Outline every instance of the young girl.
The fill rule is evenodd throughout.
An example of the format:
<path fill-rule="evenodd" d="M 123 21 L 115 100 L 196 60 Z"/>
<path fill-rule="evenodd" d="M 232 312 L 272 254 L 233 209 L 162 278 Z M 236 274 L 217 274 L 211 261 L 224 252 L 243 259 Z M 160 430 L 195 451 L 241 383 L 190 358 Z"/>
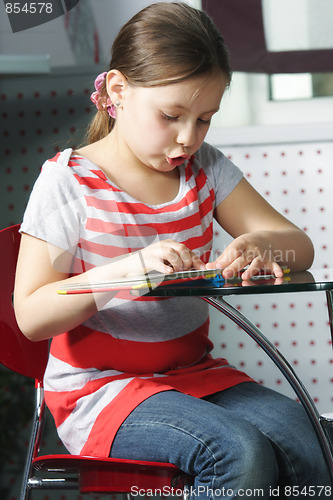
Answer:
<path fill-rule="evenodd" d="M 98 76 L 92 99 L 98 110 L 89 131 L 89 144 L 76 151 L 67 149 L 46 162 L 35 185 L 24 217 L 15 291 L 15 309 L 18 322 L 25 335 L 34 341 L 53 337 L 45 379 L 46 401 L 54 417 L 59 435 L 70 453 L 170 462 L 195 477 L 196 494 L 201 498 L 218 498 L 226 492 L 234 498 L 260 490 L 263 498 L 270 498 L 270 488 L 289 486 L 304 487 L 329 484 L 328 473 L 314 432 L 303 409 L 299 404 L 252 381 L 250 377 L 230 366 L 226 359 L 212 359 L 207 304 L 198 297 L 158 299 L 144 296 L 135 298 L 125 291 L 60 297 L 56 291 L 62 286 L 74 283 L 110 281 L 149 271 L 170 272 L 190 269 L 223 268 L 223 277 L 229 277 L 248 265 L 242 276 L 246 280 L 262 268 L 268 269 L 278 278 L 282 276 L 281 265 L 288 265 L 293 271 L 309 268 L 313 258 L 313 247 L 306 235 L 274 210 L 246 181 L 239 170 L 223 154 L 203 142 L 212 117 L 219 109 L 222 97 L 231 80 L 228 56 L 221 36 L 205 13 L 181 3 L 156 3 L 142 10 L 123 27 L 114 43 L 109 71 Z M 212 243 L 212 217 L 235 238 L 219 258 L 208 264 Z M 273 259 L 276 254 L 295 257 L 278 263 Z"/>

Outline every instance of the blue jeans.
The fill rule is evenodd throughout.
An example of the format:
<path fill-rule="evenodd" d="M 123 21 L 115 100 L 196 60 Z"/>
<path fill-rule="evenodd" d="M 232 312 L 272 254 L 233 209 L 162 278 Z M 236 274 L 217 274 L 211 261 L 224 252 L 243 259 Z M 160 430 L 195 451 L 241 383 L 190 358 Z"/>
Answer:
<path fill-rule="evenodd" d="M 297 498 L 329 499 L 332 493 L 330 477 L 318 441 L 304 409 L 300 404 L 282 395 L 255 383 L 247 382 L 202 399 L 195 398 L 175 391 L 167 391 L 152 396 L 139 405 L 122 424 L 115 438 L 110 455 L 116 457 L 173 463 L 185 472 L 196 477 L 191 497 L 199 499 L 248 498 Z"/>

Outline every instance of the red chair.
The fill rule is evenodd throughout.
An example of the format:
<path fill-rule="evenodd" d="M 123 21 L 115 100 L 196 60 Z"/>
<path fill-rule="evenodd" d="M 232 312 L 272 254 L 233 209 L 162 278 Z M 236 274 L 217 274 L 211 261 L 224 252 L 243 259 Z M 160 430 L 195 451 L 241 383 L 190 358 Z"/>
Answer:
<path fill-rule="evenodd" d="M 190 487 L 193 483 L 193 477 L 187 475 L 172 464 L 98 457 L 77 456 L 66 454 L 38 456 L 45 414 L 45 406 L 43 390 L 43 377 L 48 357 L 48 341 L 31 342 L 21 332 L 17 324 L 12 304 L 12 297 L 16 264 L 20 240 L 19 225 L 0 230 L 0 243 L 2 263 L 0 273 L 0 362 L 8 368 L 18 373 L 35 379 L 35 405 L 30 445 L 28 451 L 24 473 L 20 500 L 28 500 L 32 489 L 78 489 L 80 493 L 98 494 L 121 493 L 141 495 L 149 490 L 150 496 L 152 491 L 175 492 L 178 496 L 181 490 L 184 498 L 188 498 Z"/>

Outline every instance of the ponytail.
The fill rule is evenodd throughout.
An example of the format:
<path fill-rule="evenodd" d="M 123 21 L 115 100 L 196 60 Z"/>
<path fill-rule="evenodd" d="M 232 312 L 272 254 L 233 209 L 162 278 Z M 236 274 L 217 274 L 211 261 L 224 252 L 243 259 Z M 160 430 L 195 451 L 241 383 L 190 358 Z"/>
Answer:
<path fill-rule="evenodd" d="M 113 127 L 115 122 L 114 118 L 110 117 L 106 110 L 98 110 L 89 125 L 87 130 L 86 137 L 86 142 L 89 144 L 100 140 L 107 136 L 111 131 Z"/>

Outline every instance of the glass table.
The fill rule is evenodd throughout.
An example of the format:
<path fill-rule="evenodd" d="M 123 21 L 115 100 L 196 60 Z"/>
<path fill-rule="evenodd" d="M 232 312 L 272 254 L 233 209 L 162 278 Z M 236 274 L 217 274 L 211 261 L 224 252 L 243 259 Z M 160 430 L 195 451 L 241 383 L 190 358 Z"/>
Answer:
<path fill-rule="evenodd" d="M 299 400 L 304 407 L 314 427 L 333 480 L 333 413 L 320 415 L 311 396 L 286 359 L 255 324 L 225 300 L 228 295 L 280 293 L 319 291 L 325 292 L 327 301 L 328 315 L 333 348 L 333 269 L 324 269 L 318 270 L 312 269 L 308 271 L 287 274 L 282 278 L 276 278 L 260 276 L 250 281 L 243 281 L 238 276 L 226 282 L 222 280 L 193 280 L 175 284 L 161 285 L 150 291 L 147 295 L 164 297 L 177 296 L 191 296 L 200 297 L 235 323 L 255 341 L 272 360 L 290 384 Z"/>

